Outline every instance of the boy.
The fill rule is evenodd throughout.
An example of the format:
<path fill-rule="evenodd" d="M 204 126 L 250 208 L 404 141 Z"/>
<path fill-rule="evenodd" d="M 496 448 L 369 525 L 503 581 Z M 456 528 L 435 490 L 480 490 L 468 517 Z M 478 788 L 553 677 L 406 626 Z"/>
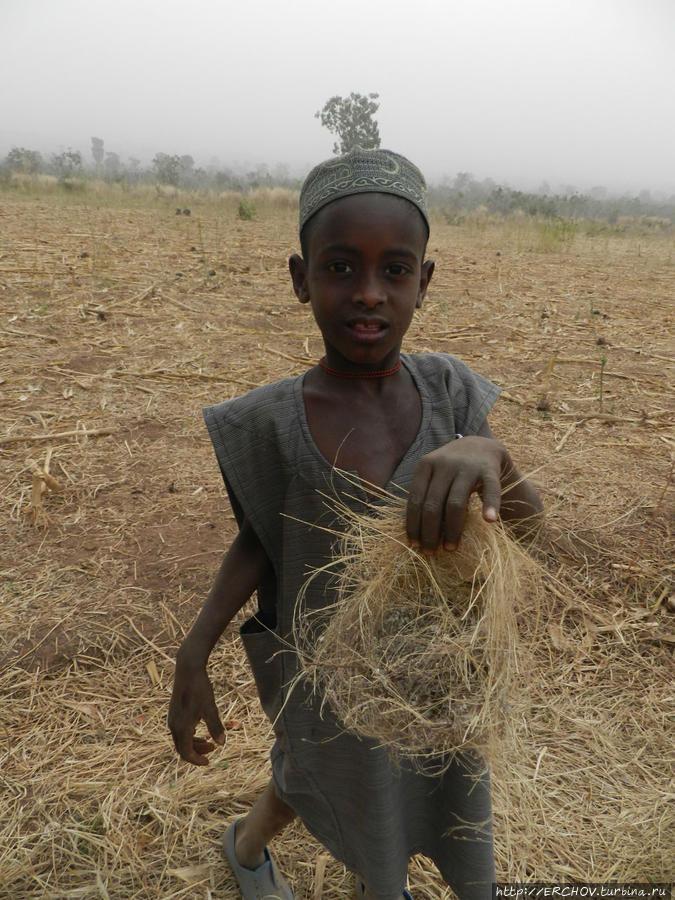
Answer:
<path fill-rule="evenodd" d="M 353 504 L 368 500 L 367 484 L 409 489 L 406 526 L 409 539 L 424 552 L 452 552 L 458 545 L 470 493 L 480 491 L 485 520 L 505 519 L 517 523 L 542 514 L 537 492 L 517 472 L 506 449 L 495 438 L 485 420 L 499 390 L 454 358 L 439 354 L 400 356 L 401 342 L 433 276 L 434 261 L 424 259 L 429 230 L 423 175 L 408 160 L 389 151 L 355 151 L 317 166 L 306 179 L 300 195 L 301 256 L 293 254 L 288 265 L 299 302 L 309 303 L 324 340 L 326 357 L 302 376 L 286 379 L 203 411 L 240 530 L 222 564 L 204 607 L 178 652 L 169 723 L 178 752 L 187 761 L 203 766 L 214 744 L 195 736 L 195 726 L 203 718 L 214 742 L 223 743 L 224 735 L 205 668 L 209 653 L 233 616 L 257 589 L 260 610 L 240 629 L 263 707 L 274 726 L 276 741 L 271 754 L 273 778 L 247 816 L 229 825 L 223 846 L 244 898 L 293 898 L 265 845 L 297 814 L 317 838 L 356 875 L 356 895 L 383 900 L 410 897 L 404 889 L 409 856 L 421 851 L 430 857 L 461 899 L 490 897 L 494 874 L 489 783 L 478 762 L 465 759 L 435 779 L 392 764 L 386 750 L 372 741 L 345 734 L 336 721 L 318 714 L 320 701 L 306 689 L 285 690 L 296 671 L 295 655 L 287 650 L 296 598 L 309 572 L 329 562 L 331 515 L 320 493 L 344 489 Z M 325 578 L 315 577 L 305 601 L 319 607 L 331 601 Z M 341 480 L 335 466 L 361 478 L 363 497 Z"/>

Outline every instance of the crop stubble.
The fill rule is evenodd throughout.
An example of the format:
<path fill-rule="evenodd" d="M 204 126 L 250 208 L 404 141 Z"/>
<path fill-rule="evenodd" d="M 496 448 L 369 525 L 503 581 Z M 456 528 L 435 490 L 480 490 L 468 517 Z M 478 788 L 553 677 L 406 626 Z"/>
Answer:
<path fill-rule="evenodd" d="M 174 756 L 165 722 L 175 648 L 198 608 L 235 527 L 199 412 L 202 406 L 307 368 L 321 355 L 319 333 L 291 292 L 285 260 L 297 247 L 292 213 L 267 209 L 251 222 L 193 198 L 191 217 L 175 217 L 172 203 L 134 210 L 4 196 L 0 201 L 0 432 L 1 566 L 0 577 L 1 783 L 0 896 L 19 898 L 230 897 L 234 886 L 217 844 L 224 820 L 243 811 L 267 780 L 270 736 L 237 640 L 233 622 L 212 658 L 212 672 L 228 739 L 207 770 L 189 769 Z M 584 601 L 549 626 L 552 647 L 565 663 L 566 681 L 552 686 L 550 710 L 533 712 L 532 782 L 496 792 L 498 872 L 503 879 L 672 880 L 672 709 L 667 703 L 672 671 L 672 362 L 673 232 L 631 227 L 594 236 L 579 233 L 561 249 L 543 245 L 527 220 L 447 225 L 438 218 L 429 247 L 439 267 L 428 298 L 409 334 L 405 349 L 450 351 L 505 388 L 490 421 L 526 471 L 534 472 L 549 509 L 554 539 L 548 564 Z M 351 881 L 296 824 L 276 844 L 277 857 L 301 896 L 346 897 Z M 600 687 L 604 702 L 594 714 L 580 701 L 578 720 L 556 720 L 556 691 L 582 698 Z M 414 860 L 410 877 L 415 896 L 437 898 L 444 894 L 425 860 Z"/>

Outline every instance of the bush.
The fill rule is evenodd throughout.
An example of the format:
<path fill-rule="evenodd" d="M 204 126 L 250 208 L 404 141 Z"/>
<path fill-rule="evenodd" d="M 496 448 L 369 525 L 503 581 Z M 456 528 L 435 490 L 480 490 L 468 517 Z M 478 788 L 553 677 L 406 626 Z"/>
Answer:
<path fill-rule="evenodd" d="M 248 221 L 254 218 L 255 213 L 255 209 L 252 203 L 245 197 L 243 197 L 240 202 L 238 208 L 238 215 L 239 219 Z"/>

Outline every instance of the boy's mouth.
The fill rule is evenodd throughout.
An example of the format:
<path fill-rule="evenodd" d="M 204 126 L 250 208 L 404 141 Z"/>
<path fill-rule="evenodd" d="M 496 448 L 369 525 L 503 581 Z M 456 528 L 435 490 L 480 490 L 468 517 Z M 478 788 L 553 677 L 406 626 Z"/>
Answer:
<path fill-rule="evenodd" d="M 380 318 L 364 318 L 360 317 L 348 321 L 347 325 L 350 330 L 359 340 L 368 341 L 376 340 L 388 327 L 386 321 Z"/>

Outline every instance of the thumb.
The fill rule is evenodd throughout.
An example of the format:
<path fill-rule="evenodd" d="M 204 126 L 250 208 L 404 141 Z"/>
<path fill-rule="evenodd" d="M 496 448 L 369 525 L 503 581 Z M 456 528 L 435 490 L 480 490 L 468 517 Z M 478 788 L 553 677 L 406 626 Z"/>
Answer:
<path fill-rule="evenodd" d="M 212 701 L 205 713 L 204 720 L 209 733 L 215 742 L 220 745 L 224 744 L 225 740 L 225 736 L 224 729 L 219 716 L 215 701 Z"/>

